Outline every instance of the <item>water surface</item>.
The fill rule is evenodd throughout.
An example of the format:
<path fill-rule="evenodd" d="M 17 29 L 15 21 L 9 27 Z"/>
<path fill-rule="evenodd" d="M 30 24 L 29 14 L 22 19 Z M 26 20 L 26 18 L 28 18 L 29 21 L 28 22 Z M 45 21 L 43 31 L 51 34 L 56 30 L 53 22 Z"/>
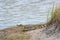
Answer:
<path fill-rule="evenodd" d="M 48 15 L 48 19 L 50 19 L 53 6 L 54 3 L 54 8 L 58 3 L 59 5 L 60 1 L 58 0 L 59 1 L 55 0 L 0 0 L 0 29 L 2 29 L 13 26 L 21 24 L 27 25 L 25 24 L 42 24 L 47 22 L 47 15 Z M 49 13 L 49 15 L 47 14 Z"/>

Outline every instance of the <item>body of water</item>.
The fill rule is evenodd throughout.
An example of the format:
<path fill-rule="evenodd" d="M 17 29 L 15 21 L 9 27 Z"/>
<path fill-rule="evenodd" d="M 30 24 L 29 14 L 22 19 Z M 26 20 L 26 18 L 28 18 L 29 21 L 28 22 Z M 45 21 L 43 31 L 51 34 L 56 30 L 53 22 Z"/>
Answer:
<path fill-rule="evenodd" d="M 25 24 L 43 24 L 47 22 L 47 15 L 48 15 L 48 19 L 50 19 L 51 14 L 53 6 L 53 3 L 55 8 L 57 4 L 58 5 L 60 2 L 59 0 L 0 0 L 0 29 L 2 29 L 13 26 L 21 24 L 27 25 Z M 49 13 L 49 15 L 47 14 Z"/>

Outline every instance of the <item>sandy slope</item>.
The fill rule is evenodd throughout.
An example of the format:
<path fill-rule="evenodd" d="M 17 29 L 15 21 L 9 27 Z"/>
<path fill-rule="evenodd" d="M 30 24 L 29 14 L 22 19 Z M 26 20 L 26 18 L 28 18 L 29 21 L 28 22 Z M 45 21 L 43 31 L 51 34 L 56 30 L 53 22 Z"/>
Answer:
<path fill-rule="evenodd" d="M 60 40 L 60 27 L 59 27 L 60 24 L 55 23 L 51 25 L 47 28 L 48 29 L 44 28 L 40 29 L 28 32 L 26 33 L 30 35 L 30 40 Z M 56 26 L 57 24 L 58 26 Z"/>

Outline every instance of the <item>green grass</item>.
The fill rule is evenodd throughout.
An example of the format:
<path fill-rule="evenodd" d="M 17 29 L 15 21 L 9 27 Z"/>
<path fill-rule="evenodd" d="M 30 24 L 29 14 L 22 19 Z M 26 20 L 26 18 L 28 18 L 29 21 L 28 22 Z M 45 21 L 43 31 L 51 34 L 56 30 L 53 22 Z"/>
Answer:
<path fill-rule="evenodd" d="M 52 8 L 51 17 L 51 21 L 50 19 L 49 24 L 51 24 L 59 20 L 60 20 L 60 7 L 56 8 L 55 9 L 54 11 L 54 7 Z M 48 15 L 47 16 L 48 18 Z M 48 19 L 47 18 L 47 20 L 48 20 Z"/>

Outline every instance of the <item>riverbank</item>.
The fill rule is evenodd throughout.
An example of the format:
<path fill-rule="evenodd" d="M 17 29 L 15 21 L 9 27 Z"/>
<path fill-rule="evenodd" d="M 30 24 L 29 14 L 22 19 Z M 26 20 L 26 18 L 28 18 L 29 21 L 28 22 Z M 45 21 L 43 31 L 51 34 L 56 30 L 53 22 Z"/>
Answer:
<path fill-rule="evenodd" d="M 25 40 L 26 39 L 25 36 L 29 36 L 29 35 L 27 35 L 27 33 L 25 33 L 33 30 L 41 29 L 41 28 L 46 27 L 46 25 L 17 25 L 16 27 L 12 27 L 12 28 L 7 28 L 3 30 L 0 30 L 0 40 L 16 40 L 17 39 L 17 40 L 23 40 L 24 39 Z M 13 36 L 12 38 L 11 36 Z M 22 38 L 21 38 L 22 37 Z M 25 39 L 24 39 L 25 38 Z M 28 39 L 28 38 L 27 39 Z"/>

